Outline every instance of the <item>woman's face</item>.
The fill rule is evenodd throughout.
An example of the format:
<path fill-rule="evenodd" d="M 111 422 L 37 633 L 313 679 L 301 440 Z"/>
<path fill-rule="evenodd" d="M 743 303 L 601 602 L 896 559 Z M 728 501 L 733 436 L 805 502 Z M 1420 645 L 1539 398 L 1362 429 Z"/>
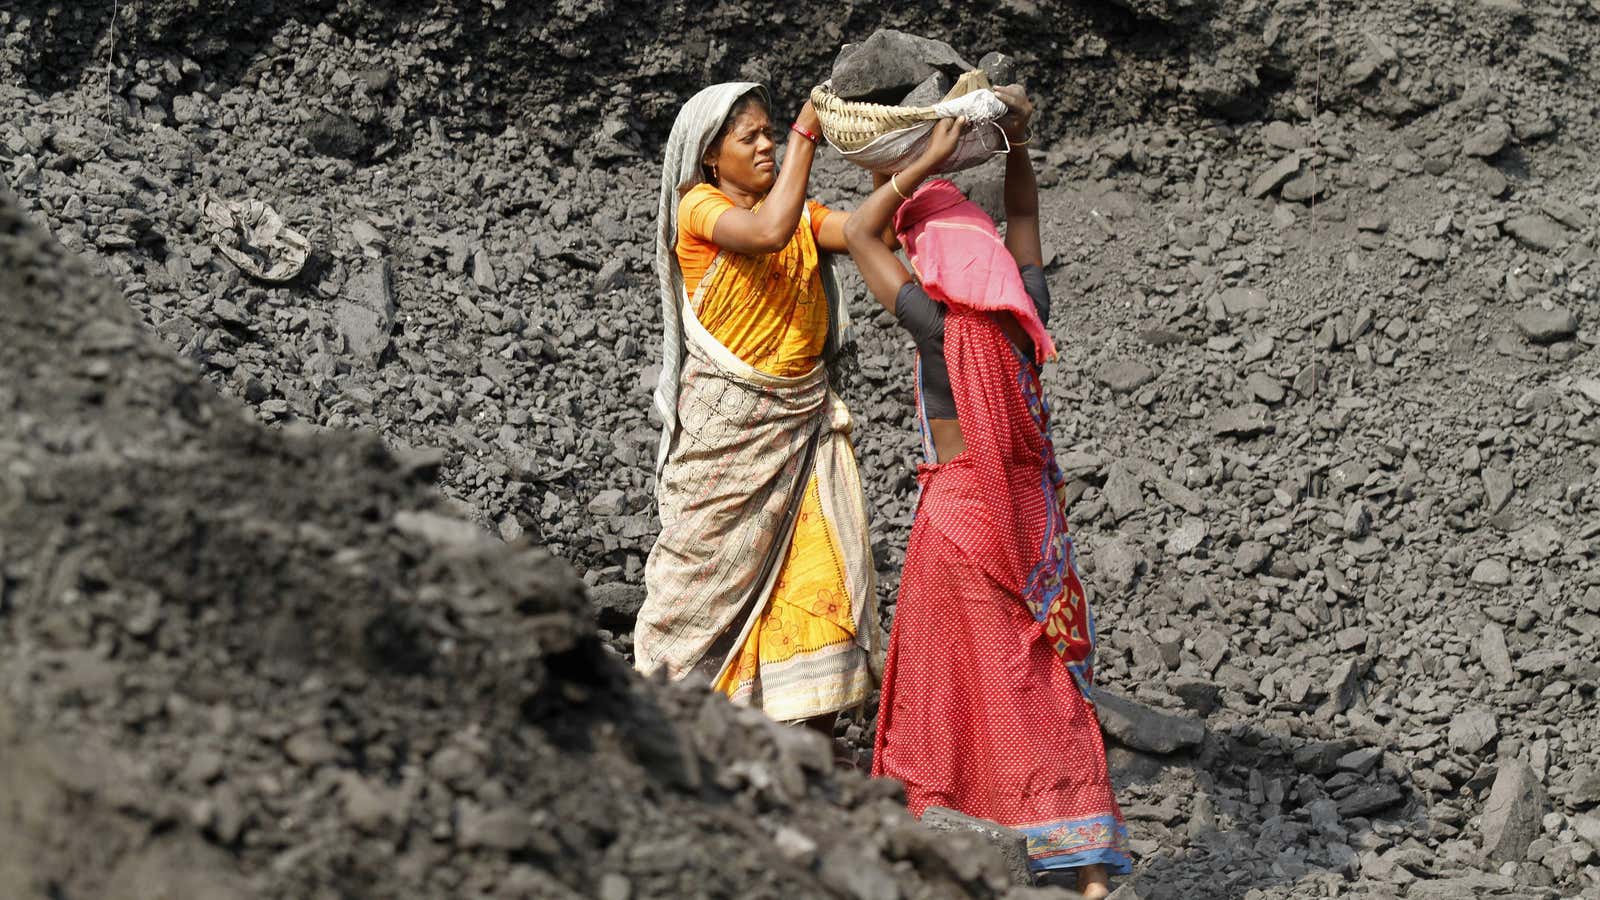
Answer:
<path fill-rule="evenodd" d="M 749 104 L 735 116 L 722 139 L 708 151 L 705 162 L 712 167 L 721 186 L 732 187 L 748 193 L 765 194 L 774 185 L 776 174 L 775 142 L 770 116 L 760 104 Z"/>

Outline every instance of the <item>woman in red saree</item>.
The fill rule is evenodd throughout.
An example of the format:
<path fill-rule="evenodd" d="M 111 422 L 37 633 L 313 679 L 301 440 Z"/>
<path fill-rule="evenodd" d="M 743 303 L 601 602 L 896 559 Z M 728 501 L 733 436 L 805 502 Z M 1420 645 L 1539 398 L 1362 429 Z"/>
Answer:
<path fill-rule="evenodd" d="M 1072 554 L 1039 367 L 1056 352 L 1044 324 L 1050 302 L 1042 271 L 1036 183 L 1022 134 L 1032 107 L 1019 87 L 998 90 L 1013 112 L 1003 123 L 1012 142 L 1006 173 L 1007 232 L 1003 243 L 992 221 L 948 180 L 923 181 L 953 149 L 964 122 L 947 120 L 937 125 L 925 154 L 869 197 L 846 226 L 846 241 L 872 293 L 916 338 L 919 418 L 930 462 L 919 468 L 921 492 L 898 599 L 881 696 L 872 773 L 901 779 L 913 814 L 941 805 L 1023 831 L 1034 871 L 1076 869 L 1078 889 L 1091 899 L 1108 895 L 1107 875 L 1130 872 L 1126 830 L 1113 793 L 1092 694 L 1094 626 Z M 917 275 L 907 271 L 878 236 L 891 219 Z"/>

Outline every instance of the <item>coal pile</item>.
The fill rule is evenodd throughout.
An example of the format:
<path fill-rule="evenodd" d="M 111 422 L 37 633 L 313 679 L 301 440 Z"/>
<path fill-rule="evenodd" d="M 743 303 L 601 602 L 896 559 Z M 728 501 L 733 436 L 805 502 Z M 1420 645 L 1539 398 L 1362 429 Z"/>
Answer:
<path fill-rule="evenodd" d="M 621 2 L 584 4 L 535 29 L 515 3 L 425 3 L 385 17 L 363 2 L 239 3 L 187 18 L 178 2 L 123 7 L 118 33 L 77 5 L 23 2 L 0 12 L 0 166 L 21 214 L 122 289 L 119 300 L 8 219 L 8 254 L 72 279 L 67 301 L 30 301 L 8 256 L 0 398 L 0 624 L 9 648 L 0 738 L 19 749 L 9 783 L 32 782 L 60 743 L 116 750 L 121 780 L 58 766 L 29 840 L 61 847 L 63 815 L 119 834 L 106 865 L 294 897 L 366 884 L 485 895 L 675 896 L 685 827 L 722 869 L 690 867 L 711 897 L 813 889 L 872 897 L 883 886 L 830 844 L 863 848 L 904 893 L 993 890 L 985 867 L 940 874 L 875 785 L 806 768 L 807 751 L 690 691 L 636 685 L 624 671 L 643 560 L 656 530 L 650 469 L 659 430 L 647 415 L 659 355 L 651 246 L 660 140 L 680 99 L 710 80 L 769 80 L 783 119 L 847 44 L 886 26 L 1012 57 L 1040 103 L 1036 155 L 1060 364 L 1047 374 L 1079 548 L 1100 619 L 1103 717 L 1139 860 L 1126 890 L 1141 897 L 1566 897 L 1600 890 L 1600 571 L 1597 89 L 1600 10 L 1592 0 L 1315 4 L 1141 0 L 940 7 L 911 24 L 870 9 L 700 12 Z M 855 415 L 887 616 L 916 497 L 910 344 L 863 301 L 843 392 Z M 243 275 L 215 246 L 200 209 L 205 196 L 268 202 L 314 251 L 295 281 L 271 285 Z M 847 207 L 866 191 L 862 172 L 823 152 L 812 192 Z M 976 168 L 960 178 L 978 202 L 999 207 L 998 172 Z M 869 747 L 870 712 L 842 725 L 842 738 Z"/>
<path fill-rule="evenodd" d="M 205 385 L 196 372 L 138 326 L 124 298 L 20 217 L 10 197 L 0 194 L 0 325 L 6 337 L 0 499 L 0 622 L 6 645 L 0 701 L 1 873 L 14 897 L 297 896 L 653 897 L 684 896 L 997 897 L 1011 884 L 999 854 L 972 838 L 925 832 L 904 812 L 897 785 L 833 771 L 832 750 L 819 734 L 778 726 L 704 691 L 647 685 L 599 641 L 581 583 L 566 562 L 524 542 L 506 544 L 448 513 L 427 483 L 434 461 L 390 454 L 372 434 L 294 426 L 271 431 Z"/>

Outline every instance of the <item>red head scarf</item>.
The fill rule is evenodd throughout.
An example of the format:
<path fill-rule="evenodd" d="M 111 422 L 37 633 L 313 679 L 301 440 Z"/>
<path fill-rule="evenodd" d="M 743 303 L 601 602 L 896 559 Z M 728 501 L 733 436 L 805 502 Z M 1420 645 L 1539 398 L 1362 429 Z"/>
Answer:
<path fill-rule="evenodd" d="M 990 217 L 949 180 L 937 179 L 925 183 L 899 208 L 894 221 L 895 230 L 929 296 L 949 306 L 992 312 L 1010 312 L 1033 341 L 1037 360 L 1050 360 L 1056 356 L 1056 348 L 1022 282 L 1019 270 Z"/>

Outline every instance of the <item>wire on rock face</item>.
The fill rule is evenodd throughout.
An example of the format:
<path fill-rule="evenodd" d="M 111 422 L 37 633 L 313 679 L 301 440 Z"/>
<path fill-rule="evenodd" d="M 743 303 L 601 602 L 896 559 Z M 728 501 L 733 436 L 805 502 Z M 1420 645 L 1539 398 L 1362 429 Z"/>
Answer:
<path fill-rule="evenodd" d="M 115 72 L 117 68 L 116 60 L 118 31 L 121 14 L 121 0 L 113 0 L 108 37 L 108 52 L 105 70 L 105 114 L 108 124 L 115 125 L 120 130 L 127 122 L 127 109 L 118 107 Z M 130 25 L 125 52 L 132 60 L 137 54 L 137 24 L 140 12 L 139 0 L 130 0 Z"/>
<path fill-rule="evenodd" d="M 1310 161 L 1310 175 L 1312 182 L 1310 193 L 1310 210 L 1311 230 L 1314 235 L 1318 227 L 1318 196 L 1325 183 L 1319 168 L 1326 170 L 1326 159 L 1318 161 L 1323 151 L 1321 114 L 1323 102 L 1323 79 L 1327 46 L 1332 28 L 1328 0 L 1318 0 L 1320 25 L 1316 30 L 1317 43 L 1316 68 L 1313 107 L 1312 131 L 1314 144 Z M 1312 344 L 1311 393 L 1315 396 L 1319 387 L 1319 352 Z M 1334 300 L 1344 293 L 1340 290 L 1345 269 L 1341 266 L 1339 280 L 1333 287 Z M 1316 241 L 1311 241 L 1308 246 L 1316 246 Z"/>
<path fill-rule="evenodd" d="M 1312 130 L 1316 145 L 1313 149 L 1312 166 L 1312 178 L 1316 178 L 1316 151 L 1321 145 L 1321 127 L 1322 81 L 1326 47 L 1331 24 L 1328 17 L 1326 0 L 1319 1 L 1320 23 L 1316 31 L 1318 44 L 1313 105 Z M 1310 199 L 1310 209 L 1313 231 L 1317 223 L 1317 192 L 1314 187 Z"/>
<path fill-rule="evenodd" d="M 113 81 L 115 62 L 117 20 L 120 12 L 120 5 L 119 0 L 113 0 L 113 5 L 109 33 L 109 44 L 106 71 L 106 113 L 109 120 L 113 114 L 112 108 L 115 97 Z"/>

